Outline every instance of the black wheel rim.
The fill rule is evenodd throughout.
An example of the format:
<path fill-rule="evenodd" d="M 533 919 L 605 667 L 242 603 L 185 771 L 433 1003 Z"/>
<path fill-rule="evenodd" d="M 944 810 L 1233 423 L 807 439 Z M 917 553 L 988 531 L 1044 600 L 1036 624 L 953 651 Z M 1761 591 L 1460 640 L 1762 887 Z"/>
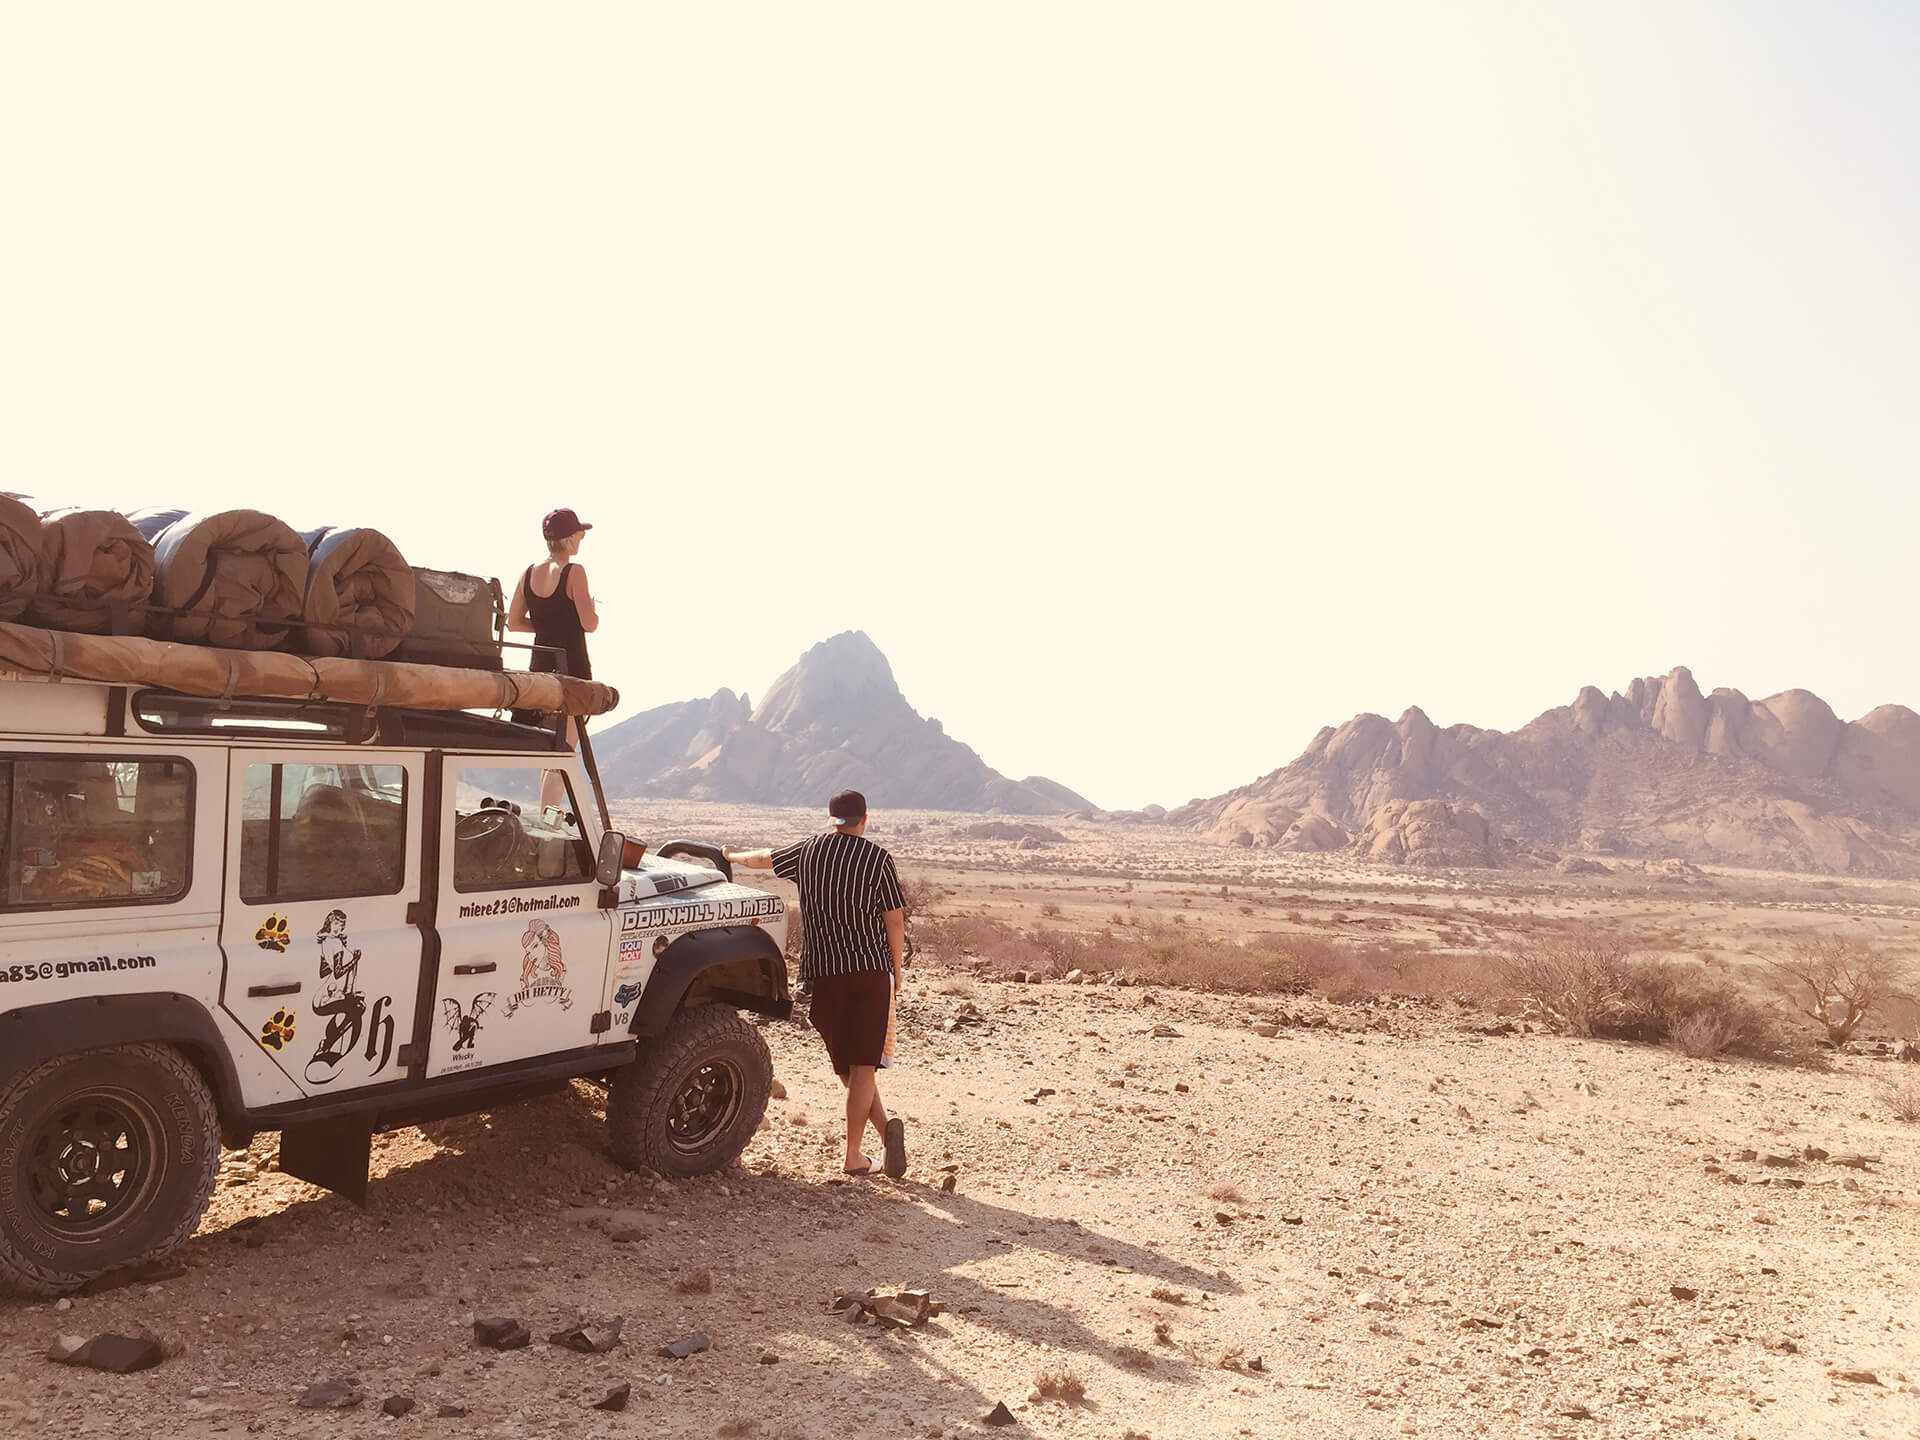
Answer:
<path fill-rule="evenodd" d="M 142 1212 L 156 1187 L 164 1145 L 159 1117 L 145 1098 L 117 1088 L 95 1088 L 64 1099 L 47 1113 L 33 1135 L 25 1177 L 35 1219 L 52 1234 L 69 1241 L 94 1241 L 108 1236 Z"/>
<path fill-rule="evenodd" d="M 689 1073 L 667 1110 L 667 1131 L 670 1144 L 679 1154 L 694 1155 L 710 1146 L 714 1140 L 728 1131 L 740 1114 L 746 1082 L 740 1068 L 722 1057 L 703 1061 Z"/>

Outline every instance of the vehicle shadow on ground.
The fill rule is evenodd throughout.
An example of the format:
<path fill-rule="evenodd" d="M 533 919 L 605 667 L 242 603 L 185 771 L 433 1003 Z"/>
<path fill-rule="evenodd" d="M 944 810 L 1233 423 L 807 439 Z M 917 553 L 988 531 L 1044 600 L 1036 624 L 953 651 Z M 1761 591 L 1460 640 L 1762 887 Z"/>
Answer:
<path fill-rule="evenodd" d="M 562 1312 L 645 1313 L 657 1329 L 670 1311 L 711 1334 L 733 1364 L 765 1352 L 828 1360 L 819 1384 L 839 1369 L 882 1374 L 896 1402 L 941 1414 L 1022 1401 L 1029 1379 L 1003 1397 L 980 1390 L 963 1336 L 981 1326 L 1028 1348 L 1033 1371 L 1072 1371 L 1096 1393 L 1075 1408 L 1097 1410 L 1110 1368 L 1141 1381 L 1190 1385 L 1209 1362 L 1182 1339 L 1207 1297 L 1239 1293 L 1234 1283 L 1111 1234 L 917 1182 L 815 1180 L 760 1166 L 677 1183 L 666 1193 L 611 1160 L 596 1095 L 582 1087 L 422 1127 L 433 1149 L 401 1131 L 376 1156 L 367 1209 L 275 1176 L 252 1216 L 205 1227 L 189 1248 L 189 1263 L 241 1284 L 256 1267 L 297 1287 L 281 1303 L 300 1307 L 302 1273 L 324 1305 L 324 1275 L 350 1269 L 368 1291 L 418 1309 L 422 1323 L 445 1327 L 449 1308 L 522 1315 L 533 1330 Z M 926 1289 L 948 1309 L 919 1329 L 891 1331 L 828 1311 L 835 1286 L 857 1296 L 872 1287 Z M 1102 1326 L 1048 1294 L 1049 1281 L 1088 1292 L 1076 1269 L 1103 1272 L 1099 1293 L 1119 1290 Z M 618 1245 L 590 1221 L 602 1210 L 639 1212 L 644 1237 Z M 695 1262 L 714 1274 L 711 1293 L 686 1294 L 682 1279 Z M 629 1335 L 641 1357 L 672 1336 Z M 748 1363 L 738 1403 L 748 1405 L 759 1387 Z M 1162 1315 L 1177 1333 L 1158 1342 L 1153 1331 Z M 290 1274 L 278 1268 L 290 1253 L 300 1262 Z"/>

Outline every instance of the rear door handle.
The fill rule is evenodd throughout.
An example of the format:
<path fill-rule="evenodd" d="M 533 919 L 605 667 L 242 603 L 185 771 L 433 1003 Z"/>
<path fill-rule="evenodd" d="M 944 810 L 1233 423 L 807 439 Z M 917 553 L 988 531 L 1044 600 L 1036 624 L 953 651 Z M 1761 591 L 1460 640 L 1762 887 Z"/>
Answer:
<path fill-rule="evenodd" d="M 248 986 L 247 995 L 251 998 L 280 996 L 298 993 L 302 988 L 302 982 L 292 981 L 272 984 Z"/>
<path fill-rule="evenodd" d="M 497 969 L 496 962 L 488 962 L 455 964 L 454 971 L 455 976 L 491 973 Z"/>

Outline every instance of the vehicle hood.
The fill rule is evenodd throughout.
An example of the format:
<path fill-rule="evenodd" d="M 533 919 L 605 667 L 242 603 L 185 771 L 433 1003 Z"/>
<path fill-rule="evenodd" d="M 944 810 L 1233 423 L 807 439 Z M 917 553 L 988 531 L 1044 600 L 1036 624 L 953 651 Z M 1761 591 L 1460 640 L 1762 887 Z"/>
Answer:
<path fill-rule="evenodd" d="M 659 896 L 666 896 L 725 882 L 725 877 L 717 871 L 699 863 L 675 859 L 661 859 L 649 856 L 637 867 L 624 869 L 618 887 L 618 904 L 625 905 Z"/>

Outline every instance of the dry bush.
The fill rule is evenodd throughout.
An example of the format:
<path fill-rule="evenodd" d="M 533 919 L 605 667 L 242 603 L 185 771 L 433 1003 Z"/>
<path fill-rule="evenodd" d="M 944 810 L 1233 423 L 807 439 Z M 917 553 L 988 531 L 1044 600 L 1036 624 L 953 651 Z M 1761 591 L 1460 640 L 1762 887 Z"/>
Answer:
<path fill-rule="evenodd" d="M 1043 1370 L 1035 1376 L 1034 1387 L 1043 1399 L 1063 1400 L 1069 1403 L 1079 1403 L 1085 1399 L 1086 1390 L 1082 1378 L 1071 1369 Z"/>
<path fill-rule="evenodd" d="M 1723 972 L 1695 963 L 1635 960 L 1628 937 L 1588 926 L 1546 935 L 1501 960 L 1500 972 L 1512 995 L 1533 1004 L 1551 1028 L 1562 1033 L 1671 1044 L 1696 1059 L 1725 1055 L 1805 1064 L 1814 1057 L 1809 1035 L 1779 1008 Z"/>
<path fill-rule="evenodd" d="M 1875 1095 L 1881 1106 L 1893 1119 L 1908 1123 L 1920 1122 L 1920 1077 L 1908 1075 L 1882 1082 Z"/>
<path fill-rule="evenodd" d="M 1844 1045 L 1866 1018 L 1892 1001 L 1907 997 L 1911 970 L 1905 963 L 1882 950 L 1845 936 L 1831 934 L 1797 946 L 1791 958 L 1769 962 L 1778 988 L 1794 1008 L 1823 1028 L 1830 1044 Z"/>
<path fill-rule="evenodd" d="M 1244 1198 L 1235 1185 L 1230 1182 L 1220 1182 L 1211 1187 L 1208 1193 L 1209 1198 L 1217 1202 L 1239 1204 L 1244 1203 Z"/>
<path fill-rule="evenodd" d="M 1156 1363 L 1151 1353 L 1138 1346 L 1123 1345 L 1116 1348 L 1115 1355 L 1122 1365 L 1129 1369 L 1142 1372 L 1151 1371 Z"/>
<path fill-rule="evenodd" d="M 1045 902 L 1040 907 L 1040 912 L 1043 917 L 1052 918 L 1059 918 L 1062 913 L 1062 908 L 1057 902 Z"/>
<path fill-rule="evenodd" d="M 1509 993 L 1534 1005 L 1553 1030 L 1580 1036 L 1595 1036 L 1597 1028 L 1622 1012 L 1630 979 L 1630 945 L 1622 935 L 1589 926 L 1548 935 L 1513 950 L 1496 963 L 1501 978 Z"/>

